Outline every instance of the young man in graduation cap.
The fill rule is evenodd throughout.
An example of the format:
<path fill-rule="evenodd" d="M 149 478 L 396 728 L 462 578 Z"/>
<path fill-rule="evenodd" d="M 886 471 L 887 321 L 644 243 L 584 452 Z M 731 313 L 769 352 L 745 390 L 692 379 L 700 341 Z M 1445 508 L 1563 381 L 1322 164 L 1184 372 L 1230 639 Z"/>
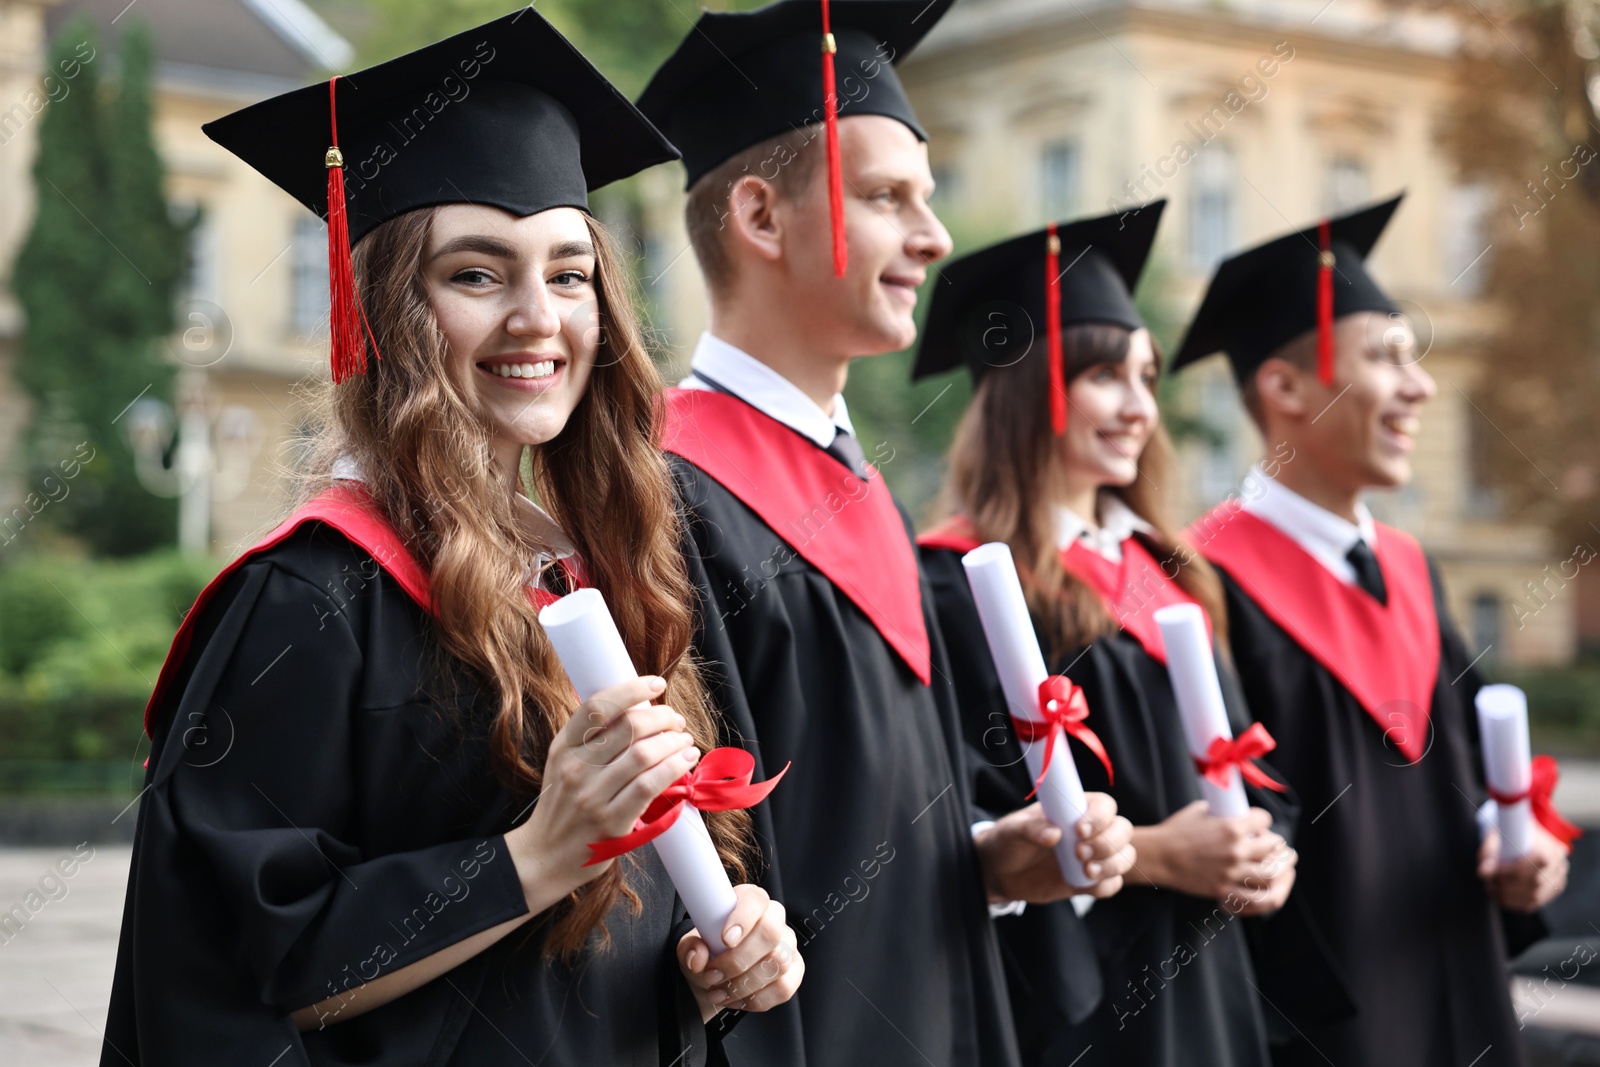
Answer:
<path fill-rule="evenodd" d="M 711 327 L 694 352 L 691 375 L 670 395 L 667 438 L 689 518 L 707 620 L 701 647 L 733 733 L 770 769 L 793 763 L 781 798 L 756 814 L 769 891 L 781 891 L 808 963 L 807 999 L 742 1023 L 724 1045 L 734 1063 L 1006 1065 L 1016 1058 L 1000 958 L 986 902 L 1060 899 L 1070 893 L 1050 848 L 1059 838 L 1034 805 L 988 826 L 975 825 L 960 725 L 908 522 L 854 436 L 841 392 L 850 359 L 902 349 L 916 336 L 912 312 L 929 264 L 950 252 L 950 238 L 926 203 L 932 188 L 924 136 L 892 68 L 938 20 L 951 0 L 785 0 L 751 13 L 705 14 L 638 101 L 681 150 L 688 170 L 688 228 L 711 293 Z M 1104 795 L 1095 797 L 1086 827 L 1070 827 L 1105 895 L 1115 891 L 1131 859 L 1128 828 Z M 882 464 L 894 455 L 883 445 L 871 457 Z"/>
<path fill-rule="evenodd" d="M 1217 351 L 1226 351 L 1274 469 L 1253 468 L 1241 493 L 1195 523 L 1190 539 L 1222 574 L 1227 594 L 1232 649 L 1251 709 L 1279 742 L 1266 758 L 1298 792 L 1309 819 L 1300 825 L 1298 903 L 1264 925 L 1257 966 L 1270 1010 L 1285 1039 L 1274 1051 L 1277 1064 L 1509 1065 L 1522 1062 L 1508 990 L 1507 957 L 1538 935 L 1536 911 L 1565 887 L 1565 844 L 1540 829 L 1533 855 L 1512 865 L 1498 864 L 1496 834 L 1481 832 L 1475 813 L 1485 794 L 1474 707 L 1476 662 L 1449 620 L 1438 574 L 1414 538 L 1375 521 L 1361 499 L 1366 490 L 1408 483 L 1420 409 L 1436 392 L 1406 321 L 1363 264 L 1401 200 L 1397 197 L 1242 252 L 1220 266 L 1173 364 L 1176 369 Z M 1313 981 L 1303 963 L 1312 954 L 1330 956 L 1335 966 Z"/>

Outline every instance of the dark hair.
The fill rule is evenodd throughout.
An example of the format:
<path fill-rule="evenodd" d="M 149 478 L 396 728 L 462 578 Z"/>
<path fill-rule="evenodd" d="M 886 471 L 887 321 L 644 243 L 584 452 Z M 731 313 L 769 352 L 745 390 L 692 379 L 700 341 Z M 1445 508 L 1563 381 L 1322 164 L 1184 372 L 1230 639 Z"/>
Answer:
<path fill-rule="evenodd" d="M 1118 629 L 1098 594 L 1063 569 L 1057 544 L 1054 506 L 1063 486 L 1065 459 L 1049 418 L 1049 363 L 1041 351 L 985 373 L 959 426 L 948 455 L 949 470 L 942 501 L 945 513 L 964 513 L 984 541 L 1004 541 L 1011 546 L 1032 614 L 1042 622 L 1047 645 L 1058 656 Z M 1130 486 L 1107 488 L 1156 530 L 1154 535 L 1138 534 L 1161 565 L 1209 614 L 1222 644 L 1226 623 L 1221 584 L 1210 565 L 1182 541 L 1166 514 L 1163 496 L 1174 468 L 1171 441 L 1158 424 L 1138 461 L 1138 476 Z M 1094 366 L 1120 364 L 1127 359 L 1131 331 L 1109 324 L 1079 324 L 1063 328 L 1064 377 L 1067 384 Z"/>
<path fill-rule="evenodd" d="M 1304 372 L 1311 373 L 1317 369 L 1317 332 L 1312 330 L 1301 334 L 1273 351 L 1267 358 L 1282 360 Z M 1248 372 L 1239 383 L 1241 402 L 1247 413 L 1260 431 L 1266 429 L 1265 412 L 1258 386 L 1258 375 L 1261 365 L 1257 365 Z"/>

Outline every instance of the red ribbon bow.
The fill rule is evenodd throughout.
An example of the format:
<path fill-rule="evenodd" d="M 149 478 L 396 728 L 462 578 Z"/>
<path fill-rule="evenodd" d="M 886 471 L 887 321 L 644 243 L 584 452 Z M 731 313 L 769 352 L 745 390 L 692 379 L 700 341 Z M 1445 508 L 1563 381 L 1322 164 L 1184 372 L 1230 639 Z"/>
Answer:
<path fill-rule="evenodd" d="M 1552 796 L 1559 778 L 1558 762 L 1547 754 L 1532 758 L 1530 788 L 1518 794 L 1501 794 L 1491 788 L 1488 794 L 1500 805 L 1510 805 L 1529 799 L 1534 818 L 1548 832 L 1570 850 L 1571 842 L 1581 835 L 1581 829 L 1561 816 L 1553 805 Z"/>
<path fill-rule="evenodd" d="M 751 783 L 755 765 L 754 757 L 745 750 L 732 747 L 719 747 L 706 753 L 695 768 L 676 781 L 653 800 L 629 834 L 587 844 L 594 854 L 583 866 L 588 866 L 618 857 L 660 836 L 676 822 L 686 803 L 701 811 L 725 811 L 749 808 L 765 799 L 788 770 L 788 765 L 774 777 L 757 785 Z"/>
<path fill-rule="evenodd" d="M 1273 779 L 1251 761 L 1275 749 L 1276 743 L 1262 723 L 1254 723 L 1240 735 L 1232 739 L 1217 737 L 1212 740 L 1204 758 L 1195 757 L 1195 766 L 1202 776 L 1220 788 L 1227 788 L 1231 783 L 1230 771 L 1237 767 L 1245 782 L 1279 792 L 1286 792 L 1286 786 Z"/>
<path fill-rule="evenodd" d="M 1040 772 L 1034 783 L 1034 788 L 1025 799 L 1033 799 L 1042 784 L 1054 754 L 1058 726 L 1068 735 L 1080 741 L 1099 759 L 1106 771 L 1109 784 L 1113 778 L 1112 762 L 1099 738 L 1084 722 L 1090 712 L 1082 690 L 1063 675 L 1052 675 L 1039 685 L 1039 705 L 1041 720 L 1024 719 L 1013 716 L 1011 720 L 1019 741 L 1029 743 L 1043 740 L 1046 746 Z"/>

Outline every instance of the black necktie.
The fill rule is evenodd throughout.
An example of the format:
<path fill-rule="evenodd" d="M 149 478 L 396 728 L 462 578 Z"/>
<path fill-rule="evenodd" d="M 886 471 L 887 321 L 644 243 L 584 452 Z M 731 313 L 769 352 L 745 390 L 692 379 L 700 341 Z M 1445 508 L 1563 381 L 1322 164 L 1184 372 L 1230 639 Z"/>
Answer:
<path fill-rule="evenodd" d="M 1386 588 L 1379 564 L 1371 548 L 1364 539 L 1359 539 L 1345 557 L 1354 570 L 1358 585 L 1382 604 L 1386 605 L 1387 599 Z"/>
<path fill-rule="evenodd" d="M 868 480 L 868 470 L 863 451 L 857 439 L 848 431 L 840 427 L 836 429 L 834 438 L 825 451 L 845 466 L 861 480 Z"/>
<path fill-rule="evenodd" d="M 863 451 L 858 441 L 848 431 L 841 427 L 836 427 L 834 438 L 823 450 L 838 461 L 864 482 L 870 479 Z M 714 390 L 741 400 L 744 399 L 700 370 L 693 370 L 692 374 Z"/>

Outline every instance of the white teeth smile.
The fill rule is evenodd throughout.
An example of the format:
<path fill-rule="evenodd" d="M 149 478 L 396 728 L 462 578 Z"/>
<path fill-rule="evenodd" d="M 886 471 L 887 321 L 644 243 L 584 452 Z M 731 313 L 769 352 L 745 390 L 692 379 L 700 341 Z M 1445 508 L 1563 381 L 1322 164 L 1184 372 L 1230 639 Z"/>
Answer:
<path fill-rule="evenodd" d="M 1386 416 L 1382 421 L 1384 426 L 1393 432 L 1407 436 L 1415 436 L 1416 432 L 1419 427 L 1420 420 L 1414 416 Z"/>
<path fill-rule="evenodd" d="M 543 378 L 552 375 L 555 371 L 555 361 L 550 360 L 533 363 L 509 364 L 506 363 L 491 364 L 486 367 L 491 372 L 501 377 L 522 378 Z"/>

